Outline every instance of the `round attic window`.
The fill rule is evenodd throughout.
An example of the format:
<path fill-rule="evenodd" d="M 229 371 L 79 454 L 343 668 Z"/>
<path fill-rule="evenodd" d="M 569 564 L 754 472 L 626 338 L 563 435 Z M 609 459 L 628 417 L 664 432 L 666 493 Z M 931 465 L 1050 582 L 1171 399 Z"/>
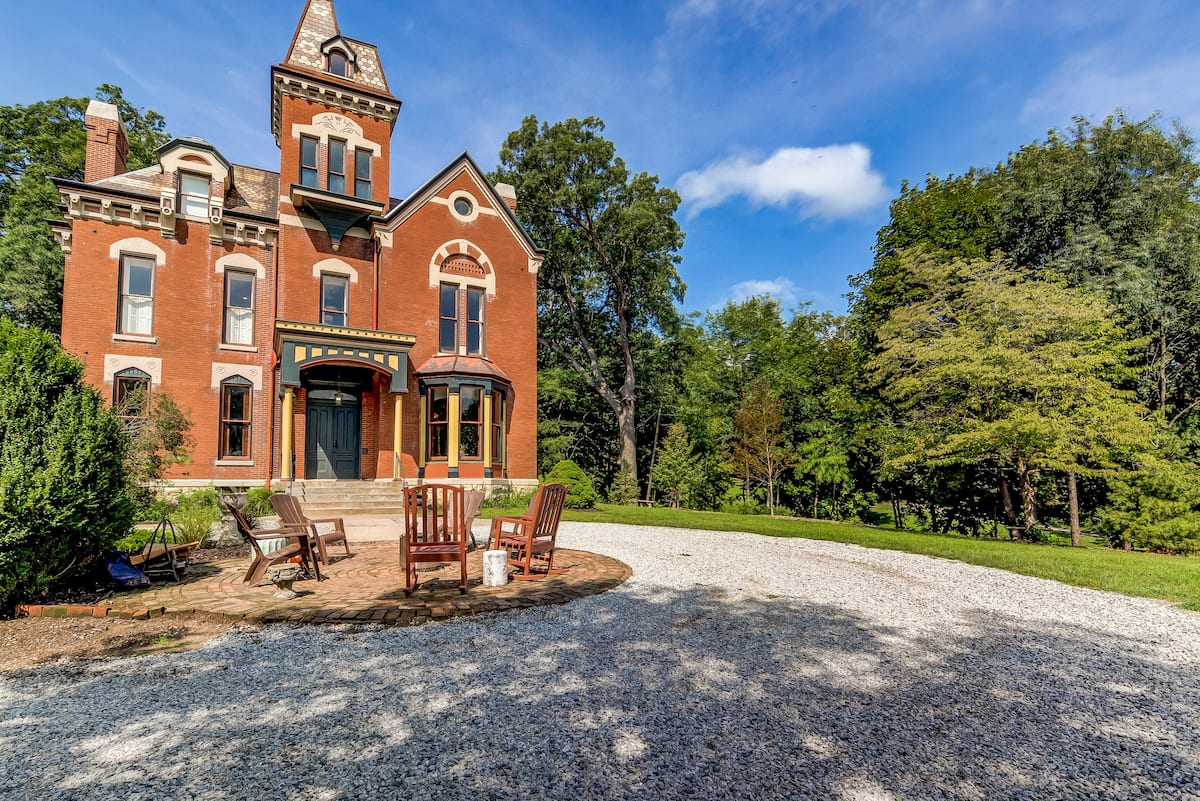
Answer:
<path fill-rule="evenodd" d="M 469 192 L 462 190 L 456 190 L 447 199 L 450 213 L 460 221 L 469 223 L 474 221 L 480 213 L 480 207 L 474 196 Z"/>

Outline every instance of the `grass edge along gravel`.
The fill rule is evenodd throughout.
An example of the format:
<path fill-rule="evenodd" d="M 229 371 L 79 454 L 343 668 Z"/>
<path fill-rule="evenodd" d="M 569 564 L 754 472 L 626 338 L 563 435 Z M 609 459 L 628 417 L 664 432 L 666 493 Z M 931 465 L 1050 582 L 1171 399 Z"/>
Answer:
<path fill-rule="evenodd" d="M 1189 610 L 1200 611 L 1200 558 L 1084 547 L 1078 548 L 887 529 L 839 522 L 602 504 L 595 510 L 564 510 L 563 520 L 753 533 L 768 536 L 824 540 L 943 558 L 1120 594 L 1165 600 Z M 520 515 L 525 509 L 494 509 L 484 509 L 484 516 Z"/>

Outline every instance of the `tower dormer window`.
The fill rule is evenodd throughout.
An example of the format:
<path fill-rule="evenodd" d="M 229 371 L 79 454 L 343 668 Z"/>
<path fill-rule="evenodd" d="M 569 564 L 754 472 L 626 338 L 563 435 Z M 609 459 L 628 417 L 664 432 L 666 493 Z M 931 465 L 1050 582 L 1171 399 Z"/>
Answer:
<path fill-rule="evenodd" d="M 346 55 L 342 52 L 338 50 L 333 50 L 328 55 L 327 63 L 329 72 L 334 75 L 345 78 L 350 78 L 350 66 Z"/>

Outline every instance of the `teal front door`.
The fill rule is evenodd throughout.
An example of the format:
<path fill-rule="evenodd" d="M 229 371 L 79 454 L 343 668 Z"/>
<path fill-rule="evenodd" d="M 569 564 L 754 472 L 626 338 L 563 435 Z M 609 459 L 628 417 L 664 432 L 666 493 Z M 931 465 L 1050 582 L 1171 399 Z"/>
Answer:
<path fill-rule="evenodd" d="M 311 479 L 356 479 L 360 478 L 359 465 L 360 433 L 360 410 L 358 405 L 341 405 L 310 401 L 307 406 L 306 423 L 305 476 Z"/>

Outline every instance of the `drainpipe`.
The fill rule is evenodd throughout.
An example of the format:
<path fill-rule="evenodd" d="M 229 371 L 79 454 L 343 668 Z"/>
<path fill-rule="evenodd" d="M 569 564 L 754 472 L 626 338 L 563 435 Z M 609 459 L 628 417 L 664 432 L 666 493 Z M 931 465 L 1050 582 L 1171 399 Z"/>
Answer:
<path fill-rule="evenodd" d="M 267 433 L 267 474 L 265 485 L 268 492 L 271 490 L 274 437 L 273 439 L 275 416 L 274 403 L 276 392 L 275 371 L 279 364 L 279 356 L 274 350 L 274 338 L 273 334 L 275 322 L 278 318 L 279 257 L 282 229 L 276 235 L 273 257 L 272 292 L 273 296 L 272 303 L 271 349 L 270 369 L 269 418 Z"/>
<path fill-rule="evenodd" d="M 374 257 L 374 266 L 375 270 L 374 281 L 374 304 L 372 326 L 373 330 L 379 330 L 380 288 L 381 266 L 381 257 L 382 249 L 374 237 L 371 240 Z"/>

